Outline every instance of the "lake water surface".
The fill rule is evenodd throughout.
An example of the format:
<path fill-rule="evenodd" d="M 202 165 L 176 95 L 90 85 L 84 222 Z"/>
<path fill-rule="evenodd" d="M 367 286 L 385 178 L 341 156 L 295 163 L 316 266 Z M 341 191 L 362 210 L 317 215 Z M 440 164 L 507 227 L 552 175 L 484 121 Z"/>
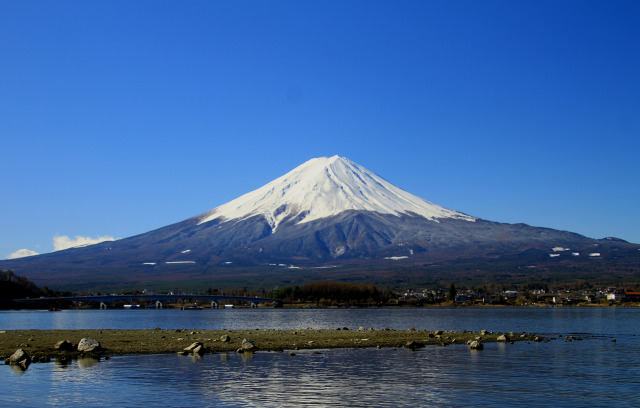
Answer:
<path fill-rule="evenodd" d="M 173 310 L 76 310 L 58 312 L 20 311 L 0 311 L 0 329 L 132 329 L 173 328 L 220 329 L 279 329 L 361 327 L 378 329 L 475 330 L 533 332 L 556 338 L 548 343 L 485 344 L 483 351 L 471 351 L 464 345 L 428 347 L 414 351 L 403 349 L 353 349 L 297 351 L 295 356 L 276 352 L 260 352 L 253 354 L 220 353 L 197 358 L 173 355 L 135 356 L 117 356 L 104 361 L 78 360 L 68 365 L 54 363 L 33 364 L 24 373 L 6 365 L 0 371 L 4 392 L 0 393 L 0 406 L 85 406 L 108 407 L 158 406 L 195 407 L 293 407 L 297 406 L 336 407 L 496 406 L 635 407 L 640 399 L 640 309 L 614 308 L 523 308 L 478 309 L 401 308 L 395 309 L 248 309 L 187 311 Z M 585 340 L 568 342 L 564 339 L 569 333 Z"/>

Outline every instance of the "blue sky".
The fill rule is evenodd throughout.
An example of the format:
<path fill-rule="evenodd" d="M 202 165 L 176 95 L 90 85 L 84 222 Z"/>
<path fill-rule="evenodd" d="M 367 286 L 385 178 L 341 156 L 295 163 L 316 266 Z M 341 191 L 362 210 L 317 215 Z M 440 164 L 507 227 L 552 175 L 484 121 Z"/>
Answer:
<path fill-rule="evenodd" d="M 350 158 L 407 191 L 445 207 L 489 220 L 565 229 L 596 238 L 614 236 L 640 243 L 640 140 L 640 1 L 54 1 L 4 0 L 0 4 L 0 218 L 0 260 L 23 248 L 41 253 L 53 251 L 54 237 L 128 237 L 197 215 L 259 187 L 313 157 L 339 155 Z"/>

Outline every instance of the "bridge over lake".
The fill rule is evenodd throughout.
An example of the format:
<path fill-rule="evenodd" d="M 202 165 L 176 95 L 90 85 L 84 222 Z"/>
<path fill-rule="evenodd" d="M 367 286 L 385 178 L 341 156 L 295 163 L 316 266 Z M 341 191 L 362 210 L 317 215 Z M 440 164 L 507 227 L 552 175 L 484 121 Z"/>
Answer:
<path fill-rule="evenodd" d="M 80 302 L 91 302 L 100 303 L 100 308 L 105 308 L 108 303 L 119 301 L 130 301 L 131 305 L 136 300 L 146 300 L 155 301 L 156 307 L 162 308 L 166 302 L 178 300 L 205 300 L 211 302 L 212 308 L 218 308 L 222 301 L 240 301 L 249 303 L 252 307 L 256 307 L 261 303 L 273 303 L 276 308 L 282 305 L 281 300 L 269 298 L 217 295 L 179 294 L 140 294 L 138 295 L 100 295 L 78 296 L 29 298 L 25 299 L 16 299 L 13 301 L 22 302 L 53 302 L 57 301 Z"/>

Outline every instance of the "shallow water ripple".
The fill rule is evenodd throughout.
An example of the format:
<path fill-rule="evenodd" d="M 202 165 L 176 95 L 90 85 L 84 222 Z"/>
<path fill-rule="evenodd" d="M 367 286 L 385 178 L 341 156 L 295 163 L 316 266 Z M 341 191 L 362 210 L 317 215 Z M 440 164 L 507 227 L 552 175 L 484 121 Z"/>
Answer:
<path fill-rule="evenodd" d="M 156 325 L 160 316 L 165 316 L 164 324 L 173 325 L 182 316 L 182 325 L 197 327 L 238 325 L 251 329 L 265 325 L 286 328 L 358 326 L 437 329 L 484 328 L 497 331 L 515 327 L 548 334 L 557 339 L 547 343 L 519 342 L 515 344 L 490 343 L 481 351 L 470 351 L 466 345 L 432 346 L 412 351 L 403 348 L 314 350 L 295 351 L 295 357 L 288 352 L 222 353 L 198 358 L 174 355 L 120 356 L 101 361 L 82 359 L 65 366 L 57 363 L 34 364 L 24 373 L 9 366 L 0 366 L 0 376 L 5 392 L 0 393 L 0 407 L 70 407 L 77 406 L 110 407 L 168 406 L 183 407 L 451 407 L 539 406 L 586 407 L 634 407 L 640 398 L 640 310 L 590 310 L 569 309 L 547 310 L 445 310 L 407 309 L 403 310 L 309 311 L 214 311 L 189 314 L 194 320 L 186 320 L 180 312 L 147 311 L 140 314 L 111 311 L 106 315 L 96 311 L 82 315 L 81 322 L 95 321 L 100 316 L 131 316 L 135 320 L 151 315 L 152 323 L 141 319 L 138 323 Z M 0 322 L 7 328 L 30 319 L 46 319 L 50 314 L 0 313 Z M 76 314 L 62 312 L 48 318 L 56 324 Z M 583 340 L 567 341 L 567 335 L 572 333 Z M 114 320 L 114 324 L 133 324 L 129 321 Z"/>

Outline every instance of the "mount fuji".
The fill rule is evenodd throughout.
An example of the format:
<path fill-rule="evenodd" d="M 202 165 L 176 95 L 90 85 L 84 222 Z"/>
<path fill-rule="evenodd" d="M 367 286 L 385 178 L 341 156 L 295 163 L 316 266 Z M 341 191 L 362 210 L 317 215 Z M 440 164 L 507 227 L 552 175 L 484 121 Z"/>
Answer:
<path fill-rule="evenodd" d="M 335 216 L 348 211 L 361 211 L 395 215 L 414 214 L 430 220 L 444 218 L 463 219 L 474 222 L 474 218 L 441 207 L 401 190 L 385 180 L 350 160 L 339 156 L 312 159 L 281 177 L 258 189 L 204 214 L 200 220 L 200 224 L 221 218 L 225 220 L 245 219 L 254 216 L 262 216 L 270 224 L 273 233 L 280 223 L 288 221 L 298 224 Z"/>
<path fill-rule="evenodd" d="M 504 224 L 481 219 L 442 207 L 404 191 L 349 159 L 333 156 L 312 159 L 258 189 L 189 219 L 129 238 L 19 259 L 0 261 L 0 269 L 9 269 L 41 285 L 65 288 L 109 287 L 197 282 L 255 285 L 309 279 L 370 279 L 376 281 L 434 282 L 440 279 L 452 279 L 447 274 L 473 275 L 481 281 L 491 280 L 502 274 L 529 275 L 542 272 L 553 274 L 579 267 L 596 277 L 603 268 L 612 268 L 612 261 L 622 273 L 640 274 L 640 246 L 613 238 L 598 240 L 570 232 L 518 224 Z"/>

